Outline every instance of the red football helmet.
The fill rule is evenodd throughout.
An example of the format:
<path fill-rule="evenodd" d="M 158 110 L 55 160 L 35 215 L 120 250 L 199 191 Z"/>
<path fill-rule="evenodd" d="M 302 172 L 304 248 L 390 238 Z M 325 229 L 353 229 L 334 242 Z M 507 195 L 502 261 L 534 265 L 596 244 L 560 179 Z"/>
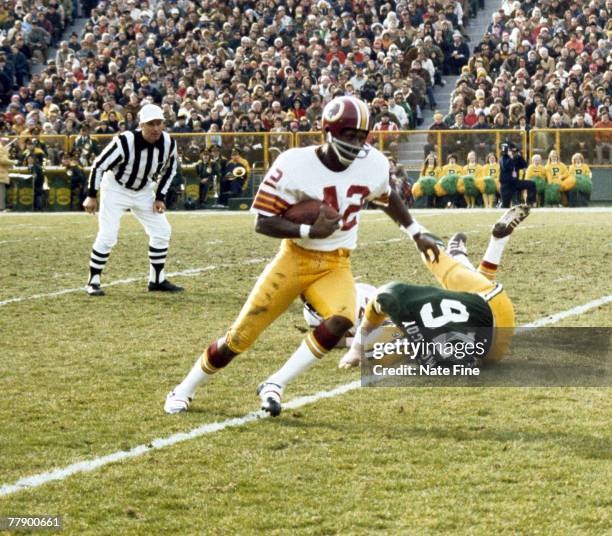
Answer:
<path fill-rule="evenodd" d="M 343 96 L 332 99 L 324 108 L 322 119 L 322 128 L 327 140 L 333 149 L 341 163 L 347 166 L 357 158 L 365 158 L 371 147 L 367 143 L 359 146 L 340 140 L 339 136 L 344 129 L 354 129 L 369 132 L 371 128 L 370 115 L 368 105 L 364 102 L 352 96 Z"/>

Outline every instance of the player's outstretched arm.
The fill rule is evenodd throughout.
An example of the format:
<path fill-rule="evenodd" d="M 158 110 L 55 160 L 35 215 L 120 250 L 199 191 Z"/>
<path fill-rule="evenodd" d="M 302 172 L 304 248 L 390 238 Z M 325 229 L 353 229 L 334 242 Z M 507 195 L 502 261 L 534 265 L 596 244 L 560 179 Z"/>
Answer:
<path fill-rule="evenodd" d="M 392 191 L 389 197 L 388 205 L 381 208 L 391 219 L 397 223 L 404 232 L 412 237 L 418 250 L 429 258 L 433 256 L 434 262 L 438 262 L 439 256 L 439 249 L 434 240 L 423 232 L 423 228 L 414 220 L 404 205 L 396 192 Z"/>

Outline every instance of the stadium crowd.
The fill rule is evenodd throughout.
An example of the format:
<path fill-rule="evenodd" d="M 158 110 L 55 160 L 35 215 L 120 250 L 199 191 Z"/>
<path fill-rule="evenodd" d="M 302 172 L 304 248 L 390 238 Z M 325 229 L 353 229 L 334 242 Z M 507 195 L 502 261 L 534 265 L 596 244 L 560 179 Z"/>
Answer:
<path fill-rule="evenodd" d="M 611 128 L 610 107 L 612 100 L 612 45 L 610 39 L 612 32 L 612 0 L 574 1 L 557 0 L 512 2 L 504 0 L 499 11 L 495 12 L 483 38 L 475 47 L 467 65 L 463 66 L 451 99 L 451 108 L 445 116 L 438 118 L 430 128 L 514 129 L 528 131 L 533 128 Z M 598 133 L 595 138 L 586 131 L 572 134 L 570 143 L 563 147 L 566 159 L 579 150 L 589 162 L 608 163 L 612 161 L 612 133 Z M 536 147 L 546 147 L 543 152 L 548 152 L 554 139 L 543 132 L 536 135 Z"/>
<path fill-rule="evenodd" d="M 5 0 L 0 7 L 0 104 L 4 106 L 8 105 L 13 94 L 20 95 L 19 99 L 15 98 L 15 102 L 21 102 L 24 106 L 29 97 L 21 88 L 26 87 L 30 76 L 32 63 L 41 63 L 46 60 L 49 47 L 56 45 L 67 25 L 71 23 L 77 6 L 70 0 L 51 0 L 44 2 L 37 0 Z M 44 87 L 47 94 L 55 92 L 54 84 Z M 10 123 L 2 123 L 0 128 L 2 132 L 10 127 Z"/>
<path fill-rule="evenodd" d="M 457 72 L 468 62 L 469 50 L 464 41 L 464 24 L 469 14 L 475 15 L 477 4 L 452 0 L 440 4 L 435 2 L 319 1 L 286 2 L 274 1 L 204 1 L 198 4 L 183 0 L 154 4 L 129 0 L 102 1 L 92 11 L 83 36 L 72 35 L 68 41 L 62 41 L 55 58 L 49 60 L 44 71 L 22 86 L 14 79 L 13 92 L 4 93 L 6 109 L 2 131 L 12 134 L 77 134 L 82 123 L 93 133 L 111 133 L 135 127 L 137 112 L 146 99 L 162 104 L 170 130 L 175 132 L 316 131 L 323 103 L 334 94 L 358 94 L 374 107 L 377 123 L 384 125 L 382 114 L 389 112 L 393 123 L 403 130 L 422 122 L 421 109 L 436 106 L 433 84 L 443 84 L 442 74 Z M 12 45 L 23 32 L 15 31 L 7 38 Z"/>
<path fill-rule="evenodd" d="M 75 9 L 70 0 L 18 1 L 4 4 L 0 58 L 0 102 L 7 108 L 0 118 L 0 133 L 12 135 L 76 135 L 76 158 L 86 165 L 98 150 L 91 134 L 110 134 L 136 128 L 138 111 L 146 101 L 161 104 L 169 130 L 174 133 L 287 132 L 319 131 L 322 108 L 333 95 L 354 94 L 369 102 L 377 130 L 409 130 L 423 123 L 423 109 L 437 107 L 433 86 L 445 84 L 444 75 L 459 75 L 449 109 L 436 114 L 430 130 L 565 128 L 612 127 L 610 119 L 612 47 L 610 43 L 612 0 L 573 0 L 515 1 L 503 0 L 482 40 L 470 49 L 464 25 L 484 6 L 484 0 L 401 0 L 384 2 L 375 0 L 301 0 L 204 1 L 176 0 L 160 3 L 144 0 L 106 0 L 82 5 L 91 15 L 82 35 L 73 34 L 60 43 L 40 74 L 30 74 L 29 63 L 43 60 L 48 46 L 56 44 Z M 581 152 L 589 163 L 612 161 L 612 133 L 597 133 L 597 145 L 588 133 L 575 134 L 569 152 Z M 30 152 L 59 165 L 63 155 L 35 141 L 22 143 L 18 156 L 25 163 Z M 197 146 L 183 151 L 183 162 L 197 162 L 201 156 Z M 483 142 L 476 152 L 481 163 L 494 147 Z M 425 148 L 426 155 L 436 147 L 433 137 Z M 221 144 L 221 136 L 208 140 Z M 466 147 L 462 159 L 472 147 Z"/>

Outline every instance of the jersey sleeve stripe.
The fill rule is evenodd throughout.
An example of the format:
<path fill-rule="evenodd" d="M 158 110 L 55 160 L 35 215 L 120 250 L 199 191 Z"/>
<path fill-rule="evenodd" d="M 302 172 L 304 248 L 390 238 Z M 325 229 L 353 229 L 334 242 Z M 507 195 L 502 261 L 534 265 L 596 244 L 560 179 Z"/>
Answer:
<path fill-rule="evenodd" d="M 279 197 L 275 195 L 270 194 L 264 191 L 260 191 L 256 196 L 258 200 L 266 201 L 272 204 L 278 205 L 285 208 L 289 208 L 290 204 Z"/>
<path fill-rule="evenodd" d="M 278 216 L 278 213 L 277 213 L 270 209 L 265 208 L 259 205 L 254 203 L 251 208 L 250 212 L 270 217 Z"/>
<path fill-rule="evenodd" d="M 284 209 L 274 204 L 271 204 L 267 202 L 259 200 L 255 200 L 253 207 L 264 210 L 268 212 L 271 212 L 277 215 L 285 211 Z"/>

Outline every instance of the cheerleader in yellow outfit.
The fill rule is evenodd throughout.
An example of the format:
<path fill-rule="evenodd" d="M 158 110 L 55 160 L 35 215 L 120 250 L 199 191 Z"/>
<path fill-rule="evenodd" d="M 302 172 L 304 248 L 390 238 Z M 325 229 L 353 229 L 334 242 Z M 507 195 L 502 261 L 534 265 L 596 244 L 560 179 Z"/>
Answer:
<path fill-rule="evenodd" d="M 556 150 L 551 150 L 545 167 L 546 171 L 547 189 L 545 199 L 547 203 L 553 205 L 560 203 L 568 207 L 568 202 L 566 192 L 571 188 L 570 183 L 563 183 L 569 176 L 568 169 L 566 165 L 560 161 Z"/>
<path fill-rule="evenodd" d="M 500 168 L 495 153 L 489 153 L 486 158 L 485 164 L 481 166 L 480 175 L 477 179 L 476 184 L 482 195 L 485 208 L 493 208 L 495 201 L 496 192 L 499 192 L 499 184 Z"/>
<path fill-rule="evenodd" d="M 537 206 L 540 207 L 543 205 L 545 188 L 546 190 L 546 179 L 547 173 L 545 167 L 542 163 L 542 159 L 539 154 L 535 154 L 532 158 L 531 164 L 527 168 L 525 175 L 525 180 L 532 180 L 536 186 L 536 198 Z"/>
<path fill-rule="evenodd" d="M 589 167 L 584 161 L 582 153 L 575 153 L 572 157 L 570 166 L 568 170 L 568 178 L 561 184 L 561 191 L 564 191 L 564 187 L 571 187 L 569 195 L 571 201 L 575 201 L 571 204 L 576 204 L 579 196 L 586 202 L 583 204 L 587 205 L 590 198 L 592 187 L 592 173 Z"/>
<path fill-rule="evenodd" d="M 412 189 L 412 194 L 415 199 L 425 196 L 427 196 L 427 206 L 429 207 L 433 206 L 433 201 L 435 194 L 435 186 L 442 172 L 441 168 L 439 166 L 435 153 L 432 152 L 428 154 L 423 163 L 418 181 L 414 185 Z"/>
<path fill-rule="evenodd" d="M 456 155 L 450 154 L 447 159 L 447 164 L 441 168 L 440 178 L 435 186 L 435 192 L 437 197 L 440 198 L 446 197 L 447 207 L 451 207 L 456 205 L 454 199 L 457 193 L 457 183 L 463 167 L 458 164 Z"/>
<path fill-rule="evenodd" d="M 457 189 L 460 194 L 463 194 L 466 202 L 467 208 L 475 208 L 476 204 L 476 198 L 479 193 L 479 191 L 476 185 L 476 181 L 481 174 L 481 170 L 482 166 L 478 164 L 475 151 L 470 151 L 467 156 L 467 162 L 462 171 L 463 176 L 459 179 Z"/>

